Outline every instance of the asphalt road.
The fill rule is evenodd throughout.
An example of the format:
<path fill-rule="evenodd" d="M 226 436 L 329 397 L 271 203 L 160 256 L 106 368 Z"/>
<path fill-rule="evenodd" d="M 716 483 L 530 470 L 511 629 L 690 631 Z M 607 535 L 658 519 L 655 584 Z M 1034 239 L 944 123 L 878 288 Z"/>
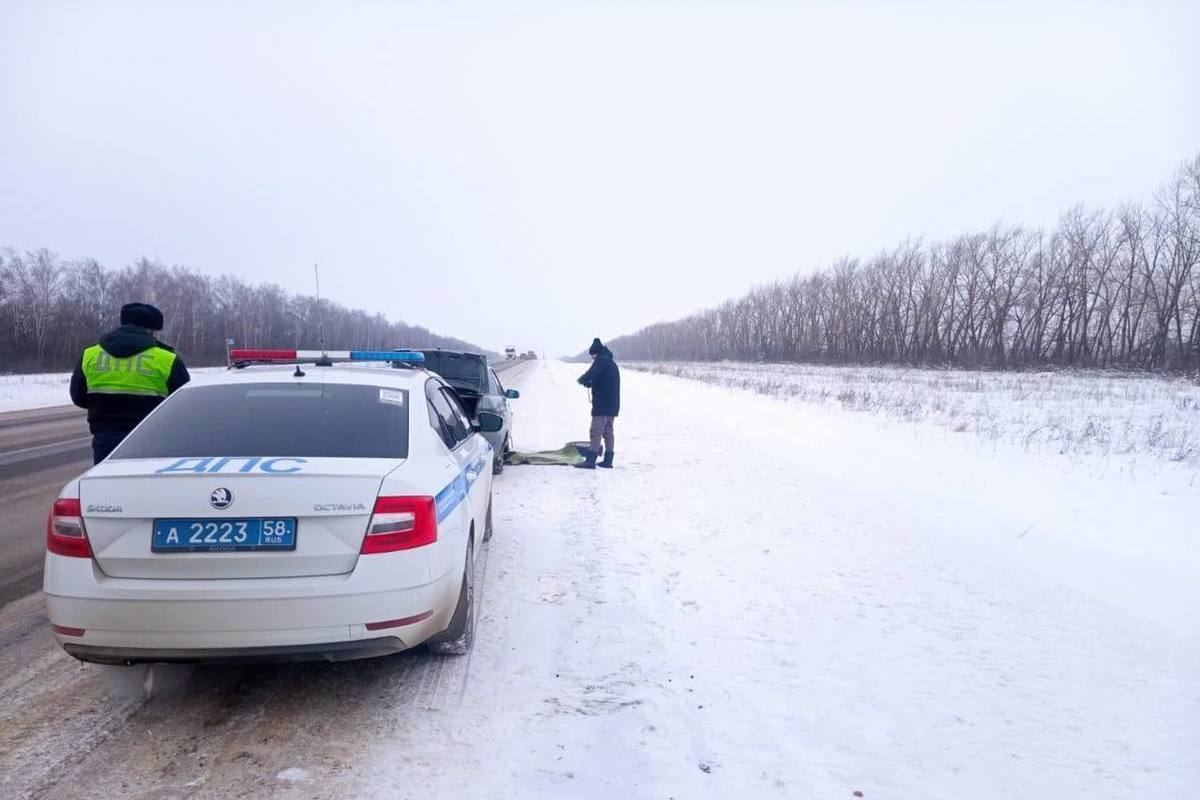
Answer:
<path fill-rule="evenodd" d="M 489 364 L 497 373 L 502 373 L 505 371 L 527 362 L 520 359 L 490 361 Z"/>
<path fill-rule="evenodd" d="M 49 508 L 63 485 L 90 465 L 90 440 L 83 411 L 69 406 L 0 414 L 0 607 L 39 589 L 41 583 L 45 522 Z"/>

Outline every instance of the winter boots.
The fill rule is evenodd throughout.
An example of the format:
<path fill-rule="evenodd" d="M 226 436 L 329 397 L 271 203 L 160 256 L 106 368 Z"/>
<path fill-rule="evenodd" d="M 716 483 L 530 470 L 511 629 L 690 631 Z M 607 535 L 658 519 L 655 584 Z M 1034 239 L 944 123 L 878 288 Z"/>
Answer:
<path fill-rule="evenodd" d="M 613 451 L 605 451 L 603 460 L 597 463 L 597 451 L 588 449 L 586 450 L 581 450 L 585 458 L 584 462 L 575 464 L 574 467 L 582 469 L 594 469 L 598 467 L 609 469 L 613 469 Z"/>

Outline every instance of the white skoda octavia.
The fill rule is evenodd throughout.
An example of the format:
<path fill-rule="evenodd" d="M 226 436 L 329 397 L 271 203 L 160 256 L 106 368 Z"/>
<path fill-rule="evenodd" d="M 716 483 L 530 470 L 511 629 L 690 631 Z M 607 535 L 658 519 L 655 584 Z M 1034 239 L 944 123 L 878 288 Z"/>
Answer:
<path fill-rule="evenodd" d="M 82 660 L 109 663 L 249 659 L 346 659 L 384 654 L 426 643 L 443 652 L 465 652 L 474 636 L 473 558 L 491 532 L 492 449 L 480 432 L 503 421 L 482 417 L 474 427 L 451 390 L 439 377 L 419 368 L 420 353 L 374 352 L 232 351 L 240 367 L 217 382 L 183 387 L 159 406 L 109 457 L 64 488 L 48 520 L 44 587 L 52 630 L 66 651 Z"/>

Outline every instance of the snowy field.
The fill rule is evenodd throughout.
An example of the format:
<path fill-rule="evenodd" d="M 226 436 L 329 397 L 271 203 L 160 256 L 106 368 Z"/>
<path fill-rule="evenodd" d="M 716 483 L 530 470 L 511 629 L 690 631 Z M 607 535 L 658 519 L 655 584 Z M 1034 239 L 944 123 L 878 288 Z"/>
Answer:
<path fill-rule="evenodd" d="M 936 426 L 900 426 L 830 406 L 798 406 L 748 392 L 627 370 L 613 473 L 537 467 L 512 468 L 497 487 L 500 533 L 491 554 L 480 640 L 460 708 L 439 717 L 436 731 L 405 725 L 376 744 L 369 759 L 398 783 L 421 785 L 438 797 L 679 797 L 898 798 L 1189 798 L 1200 794 L 1200 489 L 1179 464 L 1159 472 L 1154 480 L 1072 471 L 1064 457 L 1035 462 L 1013 450 L 983 458 L 967 437 L 945 437 Z M 576 366 L 543 363 L 524 373 L 517 431 L 522 449 L 550 447 L 580 436 L 587 421 Z"/>
<path fill-rule="evenodd" d="M 70 373 L 39 373 L 35 374 L 0 374 L 0 413 L 10 411 L 38 408 L 70 404 L 69 391 Z"/>
<path fill-rule="evenodd" d="M 1094 456 L 1131 456 L 1130 462 L 1164 460 L 1200 468 L 1200 384 L 1193 379 L 1095 371 L 1003 372 L 922 369 L 884 366 L 834 366 L 711 362 L 703 363 L 633 363 L 630 368 L 739 388 L 794 402 L 818 404 L 834 410 L 854 410 L 881 414 L 896 420 L 935 424 L 956 433 L 975 433 L 988 441 L 1016 443 L 1032 451 Z"/>
<path fill-rule="evenodd" d="M 0 374 L 0 413 L 12 411 L 66 405 L 70 405 L 69 388 L 71 373 L 61 373 L 7 374 Z M 223 372 L 225 367 L 206 367 L 189 370 L 194 379 L 204 375 Z"/>
<path fill-rule="evenodd" d="M 495 482 L 496 536 L 480 556 L 478 639 L 469 658 L 441 660 L 420 652 L 365 663 L 178 670 L 146 704 L 113 687 L 138 682 L 121 669 L 78 665 L 50 646 L 0 683 L 0 796 L 82 797 L 485 798 L 864 798 L 870 800 L 1097 798 L 1180 800 L 1200 796 L 1200 487 L 1189 464 L 1160 458 L 1155 469 L 1080 469 L 1079 457 L 968 429 L 958 434 L 937 414 L 912 423 L 852 410 L 838 401 L 802 403 L 696 380 L 625 370 L 614 471 L 512 466 Z M 588 422 L 586 391 L 574 383 L 581 366 L 539 361 L 513 369 L 516 447 L 543 450 L 583 436 Z"/>

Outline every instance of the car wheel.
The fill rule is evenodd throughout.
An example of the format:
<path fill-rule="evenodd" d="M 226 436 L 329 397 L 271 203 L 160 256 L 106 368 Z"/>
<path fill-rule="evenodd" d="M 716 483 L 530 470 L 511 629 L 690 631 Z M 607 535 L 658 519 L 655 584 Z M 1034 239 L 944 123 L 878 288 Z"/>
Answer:
<path fill-rule="evenodd" d="M 462 655 L 469 652 L 473 643 L 475 619 L 474 599 L 473 536 L 468 542 L 462 584 L 455 612 L 447 629 L 429 641 L 429 649 L 434 653 L 450 655 Z"/>
<path fill-rule="evenodd" d="M 487 542 L 491 540 L 494 533 L 492 509 L 492 502 L 489 497 L 489 504 L 486 511 L 483 541 Z"/>
<path fill-rule="evenodd" d="M 504 458 L 509 449 L 509 441 L 507 436 L 500 448 L 494 453 L 493 470 L 493 474 L 498 475 L 502 473 L 504 469 Z"/>

